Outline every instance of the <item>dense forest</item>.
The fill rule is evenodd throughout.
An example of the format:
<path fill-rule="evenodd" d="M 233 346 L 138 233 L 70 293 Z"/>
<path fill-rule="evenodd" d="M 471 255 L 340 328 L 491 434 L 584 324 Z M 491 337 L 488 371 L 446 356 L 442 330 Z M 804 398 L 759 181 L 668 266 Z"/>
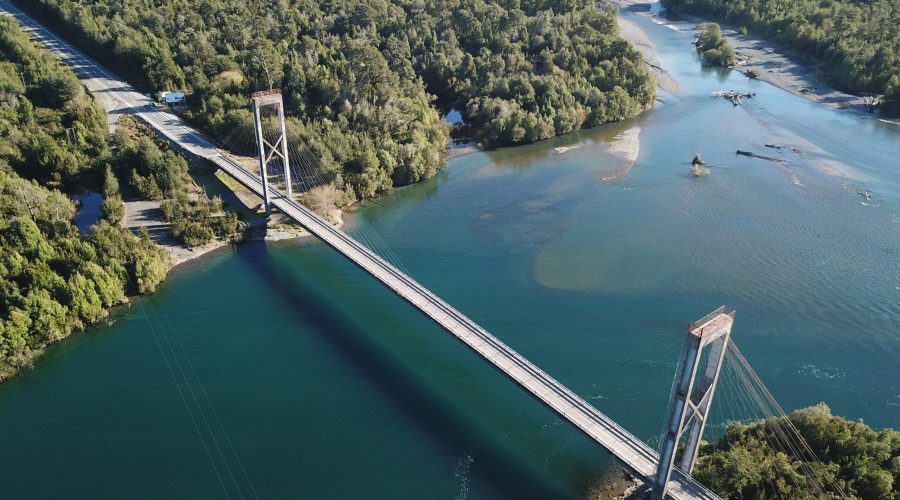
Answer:
<path fill-rule="evenodd" d="M 810 492 L 801 470 L 808 466 L 820 484 L 827 485 L 834 482 L 851 498 L 890 500 L 900 498 L 896 487 L 900 484 L 900 433 L 890 429 L 877 432 L 861 422 L 854 422 L 831 414 L 830 409 L 822 403 L 813 407 L 797 410 L 787 417 L 808 443 L 823 465 L 817 465 L 798 461 L 771 446 L 776 440 L 773 436 L 773 422 L 765 421 L 730 425 L 718 443 L 702 447 L 693 476 L 725 498 L 756 499 L 780 498 L 803 499 L 819 498 Z"/>
<path fill-rule="evenodd" d="M 826 79 L 851 92 L 886 94 L 885 110 L 900 112 L 900 0 L 790 0 L 663 0 L 664 5 L 670 10 L 711 16 L 789 45 L 816 66 Z"/>
<path fill-rule="evenodd" d="M 145 236 L 137 236 L 121 226 L 121 202 L 116 178 L 107 162 L 116 157 L 109 147 L 106 114 L 93 102 L 73 74 L 47 52 L 36 48 L 11 17 L 0 18 L 0 380 L 11 375 L 44 346 L 105 317 L 108 307 L 125 301 L 127 295 L 152 291 L 168 272 L 169 256 Z M 97 186 L 110 194 L 104 202 L 104 218 L 87 234 L 80 234 L 72 222 L 77 208 L 58 188 L 67 188 L 76 183 Z"/>
<path fill-rule="evenodd" d="M 597 7 L 595 0 L 356 0 L 252 2 L 241 0 L 31 0 L 20 4 L 146 91 L 185 89 L 190 93 L 186 117 L 231 147 L 250 153 L 251 117 L 248 108 L 248 93 L 277 86 L 285 93 L 291 136 L 302 138 L 321 162 L 324 175 L 354 197 L 368 197 L 391 186 L 408 184 L 433 175 L 446 162 L 448 131 L 439 111 L 457 107 L 481 142 L 492 146 L 536 141 L 635 115 L 653 102 L 655 87 L 636 50 L 618 36 L 615 13 Z"/>

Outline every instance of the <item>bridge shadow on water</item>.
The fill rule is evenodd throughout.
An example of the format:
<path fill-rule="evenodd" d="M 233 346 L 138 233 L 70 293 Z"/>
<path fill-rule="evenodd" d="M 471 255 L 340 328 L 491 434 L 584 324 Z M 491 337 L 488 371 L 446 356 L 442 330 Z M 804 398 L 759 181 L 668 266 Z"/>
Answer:
<path fill-rule="evenodd" d="M 403 362 L 375 342 L 364 332 L 369 329 L 366 325 L 348 316 L 333 299 L 302 280 L 290 279 L 291 274 L 279 272 L 265 244 L 251 244 L 237 250 L 237 255 L 263 279 L 271 285 L 275 294 L 304 325 L 308 325 L 353 367 L 357 370 L 362 378 L 380 388 L 380 393 L 386 395 L 399 410 L 423 427 L 429 435 L 436 437 L 447 450 L 448 457 L 470 455 L 475 458 L 471 471 L 471 478 L 493 490 L 492 498 L 574 498 L 580 495 L 574 488 L 555 480 L 547 480 L 547 474 L 536 465 L 521 458 L 498 438 L 501 432 L 492 433 L 463 413 L 448 397 L 437 392 Z M 413 307 L 403 302 L 398 298 L 397 306 Z"/>

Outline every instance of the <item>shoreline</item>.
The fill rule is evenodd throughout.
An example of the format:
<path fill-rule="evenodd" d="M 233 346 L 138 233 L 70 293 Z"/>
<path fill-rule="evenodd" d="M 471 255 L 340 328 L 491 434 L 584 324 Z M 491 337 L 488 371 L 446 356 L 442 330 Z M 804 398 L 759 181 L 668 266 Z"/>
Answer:
<path fill-rule="evenodd" d="M 468 155 L 473 153 L 486 151 L 482 146 L 475 142 L 467 142 L 458 144 L 454 144 L 451 139 L 447 160 L 448 162 L 452 159 Z"/>
<path fill-rule="evenodd" d="M 723 35 L 733 47 L 738 58 L 738 63 L 731 68 L 742 73 L 749 78 L 748 71 L 754 68 L 758 73 L 757 79 L 789 93 L 829 107 L 833 109 L 846 110 L 873 116 L 877 114 L 866 111 L 863 97 L 851 94 L 838 90 L 825 81 L 818 78 L 814 69 L 809 67 L 789 48 L 775 41 L 765 39 L 753 34 L 741 35 L 736 27 L 726 23 L 719 23 Z M 679 13 L 680 18 L 692 23 L 717 22 L 710 19 Z"/>
<path fill-rule="evenodd" d="M 657 86 L 669 94 L 677 94 L 679 90 L 679 83 L 661 66 L 655 46 L 646 33 L 637 23 L 625 18 L 619 13 L 616 17 L 619 29 L 619 36 L 631 44 L 637 50 L 642 54 L 643 60 L 656 79 Z"/>
<path fill-rule="evenodd" d="M 735 49 L 741 62 L 731 69 L 744 73 L 751 68 L 760 69 L 759 79 L 787 92 L 836 109 L 850 110 L 868 115 L 864 108 L 862 97 L 841 92 L 820 81 L 811 70 L 793 59 L 786 49 L 777 43 L 752 35 L 739 35 L 734 26 L 720 23 L 723 34 Z M 655 46 L 643 28 L 637 23 L 619 13 L 616 17 L 620 35 L 640 52 L 650 72 L 655 76 L 658 87 L 669 94 L 676 94 L 679 90 L 678 82 L 661 66 Z M 217 240 L 193 249 L 168 240 L 161 235 L 153 238 L 156 244 L 168 252 L 171 260 L 170 270 L 217 250 L 241 242 L 228 240 Z M 311 236 L 301 229 L 290 231 L 272 227 L 265 227 L 265 234 L 248 237 L 245 241 L 279 241 Z M 611 5 L 644 16 L 655 16 L 650 7 L 657 2 L 648 0 L 608 0 Z M 486 150 L 475 142 L 456 144 L 451 143 L 447 161 Z M 117 106 L 82 80 L 95 99 L 111 114 L 116 114 Z M 148 213 L 145 207 L 139 207 L 139 211 L 144 212 L 147 217 L 135 227 L 147 225 L 167 233 L 164 228 L 165 224 Z M 708 22 L 704 18 L 692 15 L 678 14 L 684 24 L 694 24 Z M 622 171 L 605 172 L 601 180 L 606 182 L 622 177 Z M 247 207 L 249 201 L 233 189 L 229 189 L 234 201 L 238 200 Z M 258 230 L 261 224 L 251 222 L 251 232 Z M 194 178 L 195 183 L 201 185 L 200 179 Z M 132 203 L 126 202 L 127 212 Z"/>
<path fill-rule="evenodd" d="M 174 241 L 168 231 L 169 224 L 162 220 L 158 202 L 150 200 L 130 200 L 125 202 L 126 212 L 123 226 L 133 231 L 143 228 L 147 228 L 153 242 L 168 253 L 170 258 L 169 270 L 199 258 L 218 249 L 248 241 L 280 241 L 297 238 L 310 237 L 309 233 L 299 227 L 295 230 L 283 228 L 286 224 L 277 216 L 270 219 L 258 219 L 247 222 L 249 234 L 244 240 L 216 239 L 204 245 L 192 248 L 178 243 Z M 249 208 L 236 206 L 235 209 L 242 213 L 246 213 Z M 337 214 L 338 228 L 343 224 L 342 218 Z M 236 198 L 241 199 L 233 191 Z"/>
<path fill-rule="evenodd" d="M 629 473 L 621 469 L 615 471 L 609 471 L 602 474 L 590 483 L 584 495 L 584 500 L 636 500 L 644 497 L 649 487 Z"/>
<path fill-rule="evenodd" d="M 254 223 L 249 223 L 247 229 L 249 236 L 239 240 L 215 240 L 197 248 L 189 248 L 178 244 L 165 245 L 157 242 L 158 246 L 169 252 L 171 260 L 170 270 L 220 249 L 231 246 L 235 246 L 247 242 L 277 242 L 310 238 L 312 234 L 288 220 L 284 220 L 284 216 L 277 213 L 270 218 L 258 220 Z M 337 221 L 333 226 L 339 228 L 344 226 L 343 209 L 336 209 L 332 215 Z"/>
<path fill-rule="evenodd" d="M 671 22 L 689 24 L 693 30 L 696 24 L 707 22 L 715 22 L 720 25 L 722 34 L 734 48 L 740 62 L 730 69 L 746 74 L 751 67 L 759 72 L 757 79 L 789 93 L 834 109 L 849 111 L 895 123 L 880 116 L 878 112 L 872 113 L 867 111 L 862 97 L 838 90 L 830 84 L 816 76 L 815 69 L 802 62 L 801 58 L 788 47 L 778 42 L 752 34 L 742 35 L 738 33 L 737 27 L 730 24 L 691 14 L 678 13 L 679 19 Z M 638 15 L 659 17 L 652 13 L 651 6 L 659 2 L 645 0 L 611 0 L 619 9 L 623 8 Z M 632 21 L 624 20 L 642 33 L 644 31 Z M 646 45 L 636 43 L 629 39 L 639 50 Z"/>
<path fill-rule="evenodd" d="M 166 246 L 156 243 L 169 253 L 171 261 L 170 271 L 195 260 L 224 248 L 236 246 L 249 242 L 278 242 L 290 240 L 295 240 L 312 237 L 312 235 L 304 230 L 292 231 L 281 229 L 268 228 L 265 235 L 258 235 L 249 237 L 239 241 L 231 240 L 215 240 L 205 245 L 194 248 L 190 248 L 182 246 Z"/>

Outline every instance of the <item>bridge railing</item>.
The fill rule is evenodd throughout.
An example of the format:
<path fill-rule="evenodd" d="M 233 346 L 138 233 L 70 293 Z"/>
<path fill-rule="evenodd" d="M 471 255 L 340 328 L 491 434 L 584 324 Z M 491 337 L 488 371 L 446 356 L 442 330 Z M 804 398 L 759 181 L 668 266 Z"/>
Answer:
<path fill-rule="evenodd" d="M 429 290 L 344 232 L 323 220 L 308 208 L 287 196 L 280 190 L 270 187 L 273 202 L 280 202 L 297 211 L 313 226 L 306 228 L 332 246 L 339 243 L 358 253 L 362 259 L 369 260 L 414 293 L 424 297 L 430 306 L 412 303 L 437 320 L 443 317 L 438 323 L 474 350 L 477 343 L 465 340 L 460 332 L 455 332 L 448 324 L 455 322 L 481 342 L 482 348 L 486 344 L 518 366 L 528 376 L 557 395 L 566 404 L 572 407 L 606 432 L 645 465 L 639 469 L 637 463 L 618 456 L 631 470 L 649 482 L 655 470 L 641 470 L 655 467 L 658 462 L 658 453 L 642 441 L 511 348 Z M 257 180 L 254 173 L 225 156 L 216 155 L 214 161 L 219 160 L 252 182 Z M 686 485 L 690 484 L 692 488 L 704 498 L 717 498 L 688 475 L 679 473 Z M 574 419 L 545 399 L 546 392 L 541 393 L 520 383 L 540 400 L 573 423 Z M 413 302 L 383 278 L 378 278 L 407 300 Z M 340 252 L 355 261 L 354 257 L 337 248 Z M 337 241 L 331 242 L 323 235 L 328 235 Z M 362 267 L 367 268 L 360 262 L 356 263 Z"/>

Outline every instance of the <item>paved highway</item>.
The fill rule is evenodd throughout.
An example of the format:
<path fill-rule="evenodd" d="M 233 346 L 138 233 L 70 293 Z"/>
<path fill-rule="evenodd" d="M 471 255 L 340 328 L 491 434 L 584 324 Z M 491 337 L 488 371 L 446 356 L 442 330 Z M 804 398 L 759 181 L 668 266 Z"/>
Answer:
<path fill-rule="evenodd" d="M 148 98 L 118 77 L 113 75 L 96 62 L 49 30 L 45 28 L 8 0 L 0 0 L 0 13 L 15 17 L 29 35 L 54 53 L 58 58 L 71 67 L 88 90 L 103 103 L 110 115 L 133 114 L 184 149 L 197 156 L 206 157 L 219 153 L 218 148 L 206 137 L 188 126 L 178 117 L 158 107 Z"/>
<path fill-rule="evenodd" d="M 272 190 L 272 204 L 422 312 L 543 403 L 616 456 L 633 473 L 652 485 L 658 461 L 657 452 L 457 310 L 342 231 L 333 227 L 310 210 L 276 190 Z M 262 195 L 262 183 L 256 175 L 228 158 L 205 136 L 183 123 L 178 117 L 158 109 L 143 95 L 27 16 L 7 0 L 0 0 L 0 11 L 15 16 L 32 37 L 49 48 L 62 60 L 73 68 L 91 92 L 107 97 L 112 106 L 111 112 L 134 114 L 186 151 L 214 162 L 223 170 L 257 194 Z M 669 486 L 669 495 L 675 498 L 715 499 L 719 498 L 688 476 L 676 471 Z"/>

